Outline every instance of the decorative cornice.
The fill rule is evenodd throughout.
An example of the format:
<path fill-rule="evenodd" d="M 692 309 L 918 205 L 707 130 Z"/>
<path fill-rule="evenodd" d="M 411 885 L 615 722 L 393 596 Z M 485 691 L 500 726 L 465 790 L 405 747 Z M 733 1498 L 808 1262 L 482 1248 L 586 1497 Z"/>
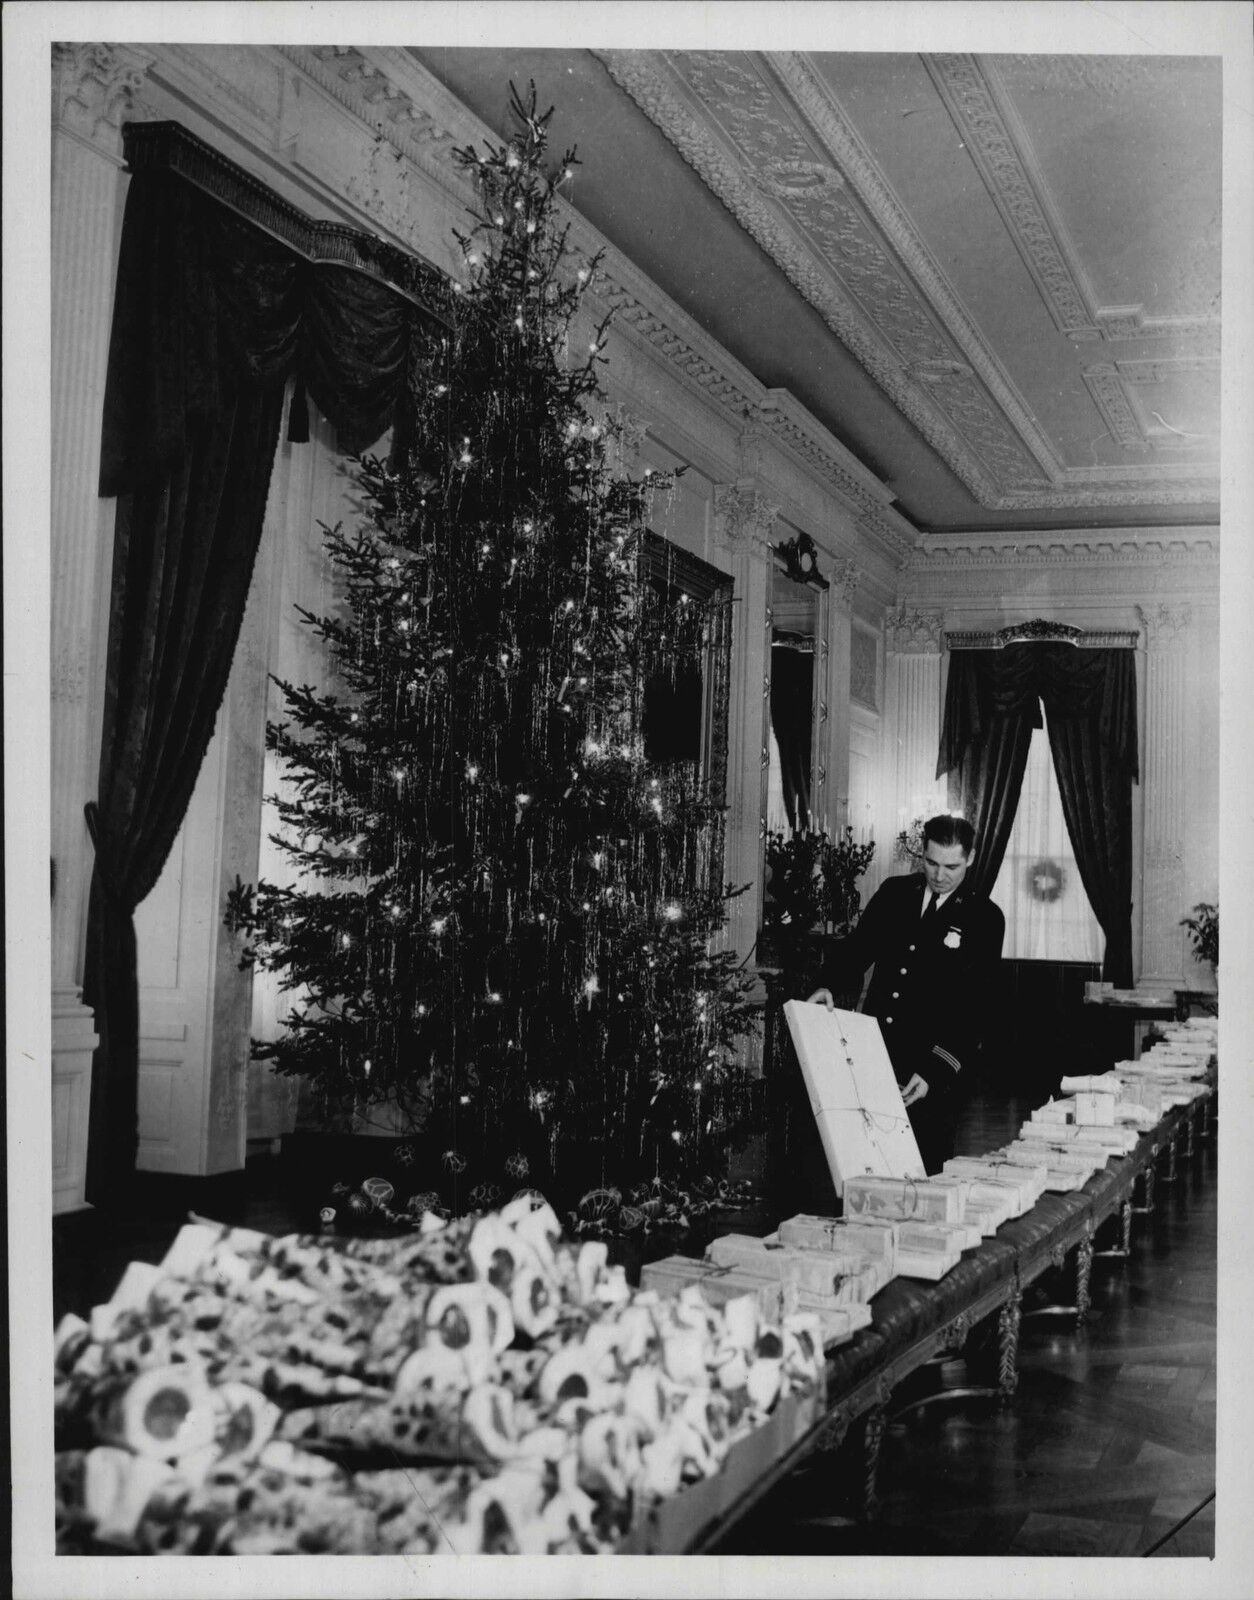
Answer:
<path fill-rule="evenodd" d="M 1141 622 L 1147 649 L 1170 648 L 1183 640 L 1193 623 L 1193 607 L 1187 602 L 1174 604 L 1165 602 L 1151 607 L 1136 606 Z"/>
<path fill-rule="evenodd" d="M 53 43 L 51 48 L 52 70 L 52 124 L 115 156 L 121 123 L 130 113 L 154 58 L 150 52 L 128 45 L 101 43 Z"/>
<path fill-rule="evenodd" d="M 918 609 L 902 603 L 887 612 L 885 619 L 887 649 L 899 654 L 938 654 L 942 651 L 943 631 L 943 618 L 939 612 Z"/>
<path fill-rule="evenodd" d="M 730 485 L 716 485 L 714 489 L 714 506 L 717 531 L 729 545 L 768 544 L 779 506 L 760 494 L 753 484 L 745 481 Z"/>
<path fill-rule="evenodd" d="M 990 631 L 954 631 L 945 633 L 945 646 L 947 650 L 1002 649 L 1015 643 L 1065 643 L 1082 648 L 1135 648 L 1139 642 L 1139 633 L 1135 630 L 1085 630 L 1072 625 L 1037 618 Z"/>
<path fill-rule="evenodd" d="M 1218 569 L 1220 536 L 1215 528 L 1204 529 L 1076 531 L 926 535 L 905 566 L 909 575 L 984 568 L 1021 568 L 1040 565 L 1065 567 L 1130 565 L 1154 567 Z"/>

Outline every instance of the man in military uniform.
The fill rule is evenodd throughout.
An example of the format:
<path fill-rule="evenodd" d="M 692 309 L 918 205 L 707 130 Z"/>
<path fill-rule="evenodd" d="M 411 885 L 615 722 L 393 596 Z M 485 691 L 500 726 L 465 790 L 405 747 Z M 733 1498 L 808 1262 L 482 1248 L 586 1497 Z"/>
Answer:
<path fill-rule="evenodd" d="M 877 1017 L 927 1171 L 934 1174 L 953 1153 L 954 1123 L 964 1075 L 972 1069 L 996 992 L 1005 921 L 1000 909 L 966 882 L 974 848 L 974 830 L 964 818 L 944 815 L 930 819 L 924 826 L 922 871 L 886 879 L 870 900 L 852 934 L 831 946 L 824 970 L 825 985 L 809 998 L 833 1007 L 833 993 L 859 987 L 868 965 L 874 967 L 863 1010 Z"/>

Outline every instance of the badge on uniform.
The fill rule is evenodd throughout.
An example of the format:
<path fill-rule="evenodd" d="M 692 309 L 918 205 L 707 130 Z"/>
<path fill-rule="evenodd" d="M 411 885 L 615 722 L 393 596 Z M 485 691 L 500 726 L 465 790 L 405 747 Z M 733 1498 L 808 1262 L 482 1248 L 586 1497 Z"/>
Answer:
<path fill-rule="evenodd" d="M 961 942 L 961 930 L 955 927 L 950 927 L 945 936 L 944 941 L 945 946 L 951 949 L 959 949 Z"/>

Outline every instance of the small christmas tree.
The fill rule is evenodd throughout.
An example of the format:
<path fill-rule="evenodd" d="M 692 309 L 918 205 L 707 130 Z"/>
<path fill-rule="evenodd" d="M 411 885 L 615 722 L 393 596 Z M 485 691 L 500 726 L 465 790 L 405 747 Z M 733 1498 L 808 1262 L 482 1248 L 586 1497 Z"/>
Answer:
<path fill-rule="evenodd" d="M 745 983 L 732 953 L 710 950 L 726 916 L 718 811 L 700 791 L 691 766 L 648 764 L 641 739 L 644 683 L 659 665 L 691 663 L 707 620 L 687 597 L 664 595 L 642 578 L 640 552 L 654 479 L 612 473 L 606 444 L 614 432 L 595 411 L 606 324 L 572 360 L 568 338 L 598 261 L 575 261 L 553 218 L 557 192 L 576 164 L 572 150 L 551 176 L 545 169 L 548 113 L 537 115 L 534 86 L 527 104 L 512 96 L 517 133 L 505 146 L 456 153 L 478 186 L 473 228 L 459 239 L 465 270 L 446 290 L 447 334 L 414 362 L 408 415 L 388 460 L 361 458 L 362 523 L 323 531 L 346 596 L 337 616 L 301 615 L 325 642 L 336 683 L 330 692 L 282 682 L 287 720 L 267 731 L 287 775 L 277 842 L 300 870 L 297 885 L 236 886 L 227 920 L 249 936 L 244 959 L 272 969 L 296 1000 L 280 1038 L 254 1042 L 254 1055 L 307 1080 L 326 1119 L 346 1118 L 368 1101 L 390 1101 L 444 1168 L 425 1177 L 457 1203 L 473 1184 L 526 1175 L 574 1195 L 582 1185 L 719 1172 L 746 1108 L 734 1041 L 752 1025 Z"/>

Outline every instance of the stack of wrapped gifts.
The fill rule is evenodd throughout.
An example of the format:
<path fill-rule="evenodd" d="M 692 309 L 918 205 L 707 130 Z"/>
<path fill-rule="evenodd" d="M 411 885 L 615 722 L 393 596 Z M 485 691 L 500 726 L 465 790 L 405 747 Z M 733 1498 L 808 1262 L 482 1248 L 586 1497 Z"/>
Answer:
<path fill-rule="evenodd" d="M 1135 1060 L 1115 1062 L 1114 1073 L 1124 1086 L 1124 1093 L 1153 1094 L 1161 1115 L 1173 1107 L 1186 1104 L 1212 1092 L 1207 1077 L 1217 1058 L 1218 1026 L 1216 1018 L 1193 1018 L 1182 1024 L 1173 1024 L 1162 1029 L 1163 1038 Z"/>
<path fill-rule="evenodd" d="M 643 1266 L 640 1286 L 669 1298 L 696 1284 L 710 1304 L 723 1305 L 741 1296 L 749 1296 L 764 1317 L 776 1320 L 801 1311 L 816 1316 L 825 1348 L 846 1342 L 870 1322 L 869 1298 L 888 1281 L 889 1274 L 882 1264 L 863 1254 L 849 1252 L 835 1259 L 806 1251 L 770 1249 L 762 1238 L 733 1234 L 712 1244 L 704 1261 L 676 1255 Z"/>

